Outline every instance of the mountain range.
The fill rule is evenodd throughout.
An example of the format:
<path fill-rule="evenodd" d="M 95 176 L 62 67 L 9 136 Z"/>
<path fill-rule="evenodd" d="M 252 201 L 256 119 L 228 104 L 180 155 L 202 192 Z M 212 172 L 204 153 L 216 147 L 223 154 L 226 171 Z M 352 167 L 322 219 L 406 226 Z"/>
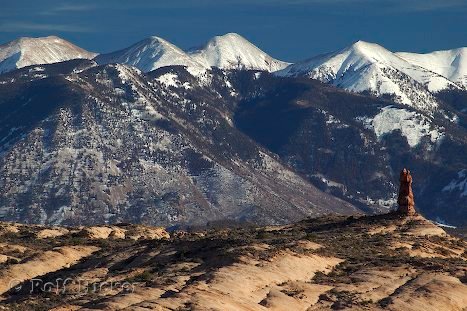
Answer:
<path fill-rule="evenodd" d="M 42 38 L 22 38 L 0 46 L 0 73 L 31 65 L 52 63 L 74 59 L 94 59 L 99 64 L 119 63 L 133 66 L 146 73 L 161 67 L 178 65 L 185 66 L 193 74 L 200 74 L 213 67 L 224 69 L 246 69 L 273 72 L 280 76 L 301 76 L 316 79 L 356 93 L 368 92 L 378 96 L 385 95 L 393 96 L 397 102 L 429 111 L 437 108 L 436 100 L 431 94 L 448 89 L 465 89 L 467 85 L 467 48 L 461 48 L 422 54 L 403 52 L 392 52 L 377 44 L 362 41 L 358 41 L 340 50 L 310 58 L 293 64 L 275 59 L 238 34 L 230 33 L 221 36 L 216 36 L 199 47 L 183 50 L 164 39 L 155 36 L 147 38 L 121 50 L 105 54 L 98 54 L 86 51 L 60 38 L 53 36 Z"/>
<path fill-rule="evenodd" d="M 359 41 L 344 49 L 292 64 L 274 59 L 239 35 L 231 33 L 210 39 L 206 44 L 185 51 L 158 37 L 150 37 L 122 50 L 107 54 L 88 52 L 56 37 L 19 39 L 0 47 L 0 149 L 0 219 L 33 223 L 72 224 L 135 222 L 157 225 L 201 225 L 215 221 L 251 222 L 265 224 L 280 224 L 330 212 L 345 214 L 382 212 L 394 207 L 398 183 L 398 172 L 404 165 L 412 168 L 417 207 L 426 217 L 458 225 L 466 224 L 466 196 L 467 106 L 465 48 L 428 54 L 394 53 L 378 45 Z"/>

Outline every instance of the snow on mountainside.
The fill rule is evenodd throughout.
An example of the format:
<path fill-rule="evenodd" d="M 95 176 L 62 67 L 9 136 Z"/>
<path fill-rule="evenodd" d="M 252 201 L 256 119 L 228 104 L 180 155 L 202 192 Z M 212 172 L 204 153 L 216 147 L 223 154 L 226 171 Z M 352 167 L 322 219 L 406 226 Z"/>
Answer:
<path fill-rule="evenodd" d="M 136 67 L 144 72 L 148 72 L 164 66 L 179 65 L 186 66 L 191 73 L 195 74 L 204 71 L 207 67 L 193 59 L 182 50 L 171 43 L 161 38 L 154 36 L 152 36 L 137 43 L 127 48 L 111 53 L 98 55 L 95 60 L 100 64 L 118 63 L 130 65 Z"/>
<path fill-rule="evenodd" d="M 451 182 L 442 189 L 442 191 L 447 192 L 449 192 L 458 191 L 460 197 L 467 197 L 467 169 L 463 169 L 457 173 L 457 178 L 452 180 Z"/>
<path fill-rule="evenodd" d="M 462 48 L 449 50 L 430 52 L 432 53 L 422 54 L 403 52 L 396 53 L 396 55 L 402 58 L 411 64 L 423 67 L 433 72 L 443 76 L 450 80 L 467 87 L 467 46 Z"/>
<path fill-rule="evenodd" d="M 97 54 L 85 50 L 65 40 L 55 36 L 50 36 L 46 37 L 34 38 L 23 37 L 0 46 L 0 73 L 7 72 L 19 68 L 31 65 L 48 64 L 74 59 L 91 59 L 97 55 Z"/>
<path fill-rule="evenodd" d="M 273 58 L 241 36 L 235 33 L 229 33 L 222 36 L 216 36 L 210 40 L 200 49 L 193 49 L 188 52 L 193 58 L 206 66 L 222 68 L 223 69 L 257 69 L 272 72 L 283 69 L 291 64 Z"/>
<path fill-rule="evenodd" d="M 308 60 L 291 65 L 277 74 L 281 76 L 306 76 L 320 80 L 351 91 L 358 92 L 368 91 L 378 96 L 386 94 L 394 95 L 398 102 L 426 111 L 433 111 L 437 106 L 436 100 L 431 93 L 450 87 L 458 88 L 455 84 L 444 77 L 419 66 L 413 65 L 381 46 L 376 44 L 359 41 L 352 45 L 339 51 L 314 57 Z"/>
<path fill-rule="evenodd" d="M 406 137 L 409 146 L 413 148 L 419 144 L 423 137 L 428 137 L 431 142 L 435 143 L 444 136 L 443 129 L 433 125 L 427 117 L 413 111 L 388 106 L 381 109 L 381 112 L 379 113 L 371 119 L 363 120 L 367 127 L 373 129 L 376 135 L 379 139 L 386 134 L 399 130 L 402 136 Z"/>
<path fill-rule="evenodd" d="M 57 224 L 73 223 L 140 222 L 164 225 L 187 224 L 200 224 L 223 219 L 264 223 L 285 223 L 308 216 L 333 211 L 347 213 L 358 211 L 356 207 L 319 190 L 284 165 L 279 158 L 250 139 L 232 124 L 235 97 L 229 96 L 231 85 L 223 71 L 215 69 L 211 71 L 212 83 L 207 87 L 181 67 L 167 67 L 145 74 L 133 67 L 119 64 L 93 66 L 94 62 L 83 60 L 42 66 L 40 73 L 46 78 L 37 79 L 36 66 L 21 69 L 0 76 L 0 213 L 0 219 Z"/>

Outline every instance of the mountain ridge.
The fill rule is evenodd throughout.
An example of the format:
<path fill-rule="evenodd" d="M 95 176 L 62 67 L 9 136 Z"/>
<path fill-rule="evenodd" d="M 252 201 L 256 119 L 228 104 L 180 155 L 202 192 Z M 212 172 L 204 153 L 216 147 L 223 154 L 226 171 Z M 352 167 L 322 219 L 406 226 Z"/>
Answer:
<path fill-rule="evenodd" d="M 224 75 L 220 72 L 213 76 L 212 89 L 206 87 L 182 67 L 164 67 L 147 76 L 134 67 L 118 64 L 96 66 L 92 61 L 83 61 L 78 65 L 88 69 L 78 70 L 65 67 L 66 63 L 42 66 L 40 78 L 28 67 L 4 75 L 0 87 L 0 97 L 2 153 L 0 160 L 0 183 L 4 191 L 0 196 L 0 214 L 1 218 L 35 223 L 74 224 L 89 222 L 128 222 L 171 225 L 200 224 L 215 220 L 232 219 L 262 223 L 281 223 L 299 219 L 307 215 L 324 213 L 328 210 L 344 213 L 353 213 L 359 210 L 351 204 L 319 190 L 285 165 L 274 155 L 234 127 L 229 117 L 231 89 Z M 64 66 L 62 73 L 47 69 Z M 225 98 L 219 97 L 217 92 L 226 92 Z"/>

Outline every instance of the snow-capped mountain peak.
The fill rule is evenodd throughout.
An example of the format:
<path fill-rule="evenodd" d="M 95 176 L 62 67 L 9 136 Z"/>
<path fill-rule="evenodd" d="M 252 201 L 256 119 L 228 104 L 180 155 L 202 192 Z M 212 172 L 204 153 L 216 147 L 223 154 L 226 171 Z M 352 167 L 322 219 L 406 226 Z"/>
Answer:
<path fill-rule="evenodd" d="M 292 65 L 276 74 L 283 76 L 305 76 L 323 81 L 354 92 L 370 92 L 376 95 L 392 94 L 398 102 L 431 113 L 438 105 L 431 93 L 450 87 L 455 88 L 460 87 L 440 74 L 408 62 L 396 54 L 377 44 L 363 41 L 357 41 L 351 45 L 335 52 L 318 56 Z"/>
<path fill-rule="evenodd" d="M 52 63 L 81 58 L 86 59 L 91 59 L 97 55 L 97 54 L 85 50 L 65 40 L 55 36 L 50 36 L 46 37 L 33 38 L 29 37 L 23 37 L 0 46 L 0 73 L 9 71 L 31 65 L 47 64 Z"/>
<path fill-rule="evenodd" d="M 392 53 L 380 45 L 363 41 L 358 41 L 339 51 L 332 53 L 330 65 L 332 65 L 333 71 L 339 74 L 350 69 L 357 70 L 373 64 L 398 64 L 401 60 L 398 58 L 393 56 Z M 316 57 L 316 60 L 324 62 L 329 62 L 327 58 Z"/>
<path fill-rule="evenodd" d="M 177 65 L 185 66 L 192 70 L 197 71 L 205 69 L 203 65 L 194 60 L 182 50 L 168 41 L 156 36 L 152 36 L 136 43 L 129 47 L 118 51 L 106 54 L 102 54 L 95 58 L 99 64 L 118 63 L 127 64 L 136 67 L 144 72 L 148 72 L 164 66 Z"/>
<path fill-rule="evenodd" d="M 358 40 L 348 47 L 345 48 L 345 50 L 351 50 L 357 52 L 362 53 L 362 55 L 373 55 L 371 54 L 377 55 L 381 57 L 383 55 L 387 55 L 389 51 L 380 45 L 376 43 L 373 43 L 361 40 Z"/>
<path fill-rule="evenodd" d="M 207 42 L 203 47 L 191 49 L 188 52 L 194 59 L 206 66 L 212 67 L 216 67 L 224 69 L 233 69 L 238 68 L 263 70 L 273 72 L 284 68 L 290 64 L 273 58 L 240 35 L 235 33 L 228 33 L 221 36 L 216 36 Z"/>
<path fill-rule="evenodd" d="M 393 63 L 397 63 L 401 60 L 391 52 L 382 46 L 378 44 L 359 40 L 352 44 L 352 45 L 345 49 L 346 50 L 354 54 L 359 56 L 367 61 L 371 63 L 375 62 L 386 63 L 386 62 Z"/>

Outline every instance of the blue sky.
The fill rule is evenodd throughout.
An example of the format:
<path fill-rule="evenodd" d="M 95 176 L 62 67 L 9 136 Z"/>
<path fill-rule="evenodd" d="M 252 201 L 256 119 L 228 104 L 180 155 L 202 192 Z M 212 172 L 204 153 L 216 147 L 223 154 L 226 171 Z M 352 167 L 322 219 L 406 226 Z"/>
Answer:
<path fill-rule="evenodd" d="M 271 0 L 155 0 L 151 1 L 137 0 L 66 1 L 48 0 L 15 0 L 2 3 L 0 11 L 0 44 L 24 36 L 35 36 L 58 35 L 86 49 L 97 52 L 107 52 L 126 47 L 150 35 L 160 36 L 184 49 L 201 44 L 213 36 L 230 32 L 239 33 L 276 58 L 288 61 L 295 61 L 341 48 L 359 39 L 378 43 L 393 51 L 408 51 L 421 52 L 467 46 L 467 0 Z"/>

